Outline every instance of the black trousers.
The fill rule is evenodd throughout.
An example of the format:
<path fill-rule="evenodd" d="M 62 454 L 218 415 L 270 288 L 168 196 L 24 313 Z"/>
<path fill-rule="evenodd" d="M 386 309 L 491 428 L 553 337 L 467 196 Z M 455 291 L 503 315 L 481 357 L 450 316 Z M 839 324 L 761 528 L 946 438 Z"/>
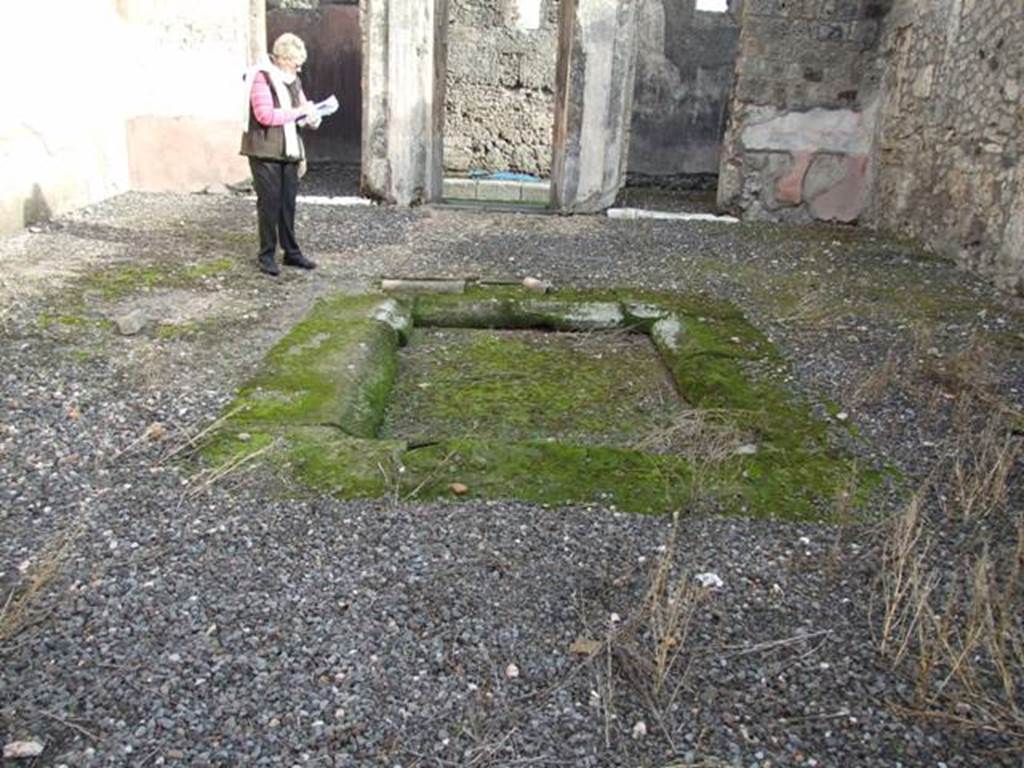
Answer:
<path fill-rule="evenodd" d="M 259 259 L 268 263 L 275 261 L 276 249 L 279 241 L 286 257 L 298 257 L 302 255 L 295 237 L 294 225 L 297 193 L 299 181 L 298 162 L 269 161 L 250 157 L 249 162 L 257 198 L 258 225 L 260 242 Z"/>

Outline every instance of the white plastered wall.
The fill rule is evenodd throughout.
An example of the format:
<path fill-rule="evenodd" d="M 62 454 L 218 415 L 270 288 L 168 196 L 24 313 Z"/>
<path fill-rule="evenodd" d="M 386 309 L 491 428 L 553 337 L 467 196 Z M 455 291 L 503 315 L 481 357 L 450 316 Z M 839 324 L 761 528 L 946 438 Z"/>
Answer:
<path fill-rule="evenodd" d="M 118 92 L 124 65 L 122 28 L 113 0 L 69 0 L 54 3 L 18 3 L 5 9 L 5 59 L 8 63 L 3 109 L 0 118 L 0 232 L 10 232 L 32 222 L 128 189 L 125 121 L 128 109 Z"/>
<path fill-rule="evenodd" d="M 13 232 L 30 223 L 131 189 L 189 191 L 214 183 L 238 180 L 248 174 L 244 160 L 237 155 L 243 104 L 241 75 L 254 53 L 263 48 L 265 0 L 53 0 L 48 3 L 12 3 L 5 10 L 5 56 L 10 74 L 5 80 L 4 107 L 0 114 L 0 233 Z"/>

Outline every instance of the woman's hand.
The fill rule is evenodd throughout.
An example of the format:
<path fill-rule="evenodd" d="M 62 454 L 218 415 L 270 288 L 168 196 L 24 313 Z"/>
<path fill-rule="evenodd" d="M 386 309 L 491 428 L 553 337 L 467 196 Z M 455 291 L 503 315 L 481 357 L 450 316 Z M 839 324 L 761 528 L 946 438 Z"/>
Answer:
<path fill-rule="evenodd" d="M 300 107 L 307 123 L 311 125 L 314 124 L 318 125 L 320 121 L 320 118 L 317 112 L 315 104 L 310 101 L 304 101 Z"/>

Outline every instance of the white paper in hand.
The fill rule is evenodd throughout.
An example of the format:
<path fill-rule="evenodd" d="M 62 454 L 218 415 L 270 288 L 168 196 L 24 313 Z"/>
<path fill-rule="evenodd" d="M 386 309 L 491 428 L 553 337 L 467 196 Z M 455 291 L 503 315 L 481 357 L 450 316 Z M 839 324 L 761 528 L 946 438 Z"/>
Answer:
<path fill-rule="evenodd" d="M 315 103 L 315 107 L 317 114 L 320 119 L 333 114 L 339 109 L 339 103 L 335 95 L 332 95 L 322 101 Z M 298 122 L 301 123 L 306 122 L 306 117 L 301 117 Z"/>

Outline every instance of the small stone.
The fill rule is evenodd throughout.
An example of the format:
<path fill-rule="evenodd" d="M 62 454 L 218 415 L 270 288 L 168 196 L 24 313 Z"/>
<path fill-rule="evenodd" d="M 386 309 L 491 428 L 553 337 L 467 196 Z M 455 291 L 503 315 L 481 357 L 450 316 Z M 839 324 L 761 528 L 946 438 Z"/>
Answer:
<path fill-rule="evenodd" d="M 735 449 L 734 453 L 737 455 L 755 455 L 758 451 L 758 446 L 755 444 L 744 444 Z"/>
<path fill-rule="evenodd" d="M 710 589 L 718 589 L 724 587 L 724 582 L 719 575 L 713 572 L 704 572 L 695 575 L 695 579 L 702 587 Z"/>
<path fill-rule="evenodd" d="M 237 439 L 242 442 L 248 442 L 251 438 L 251 434 L 246 432 L 242 432 L 237 434 Z"/>
<path fill-rule="evenodd" d="M 80 413 L 77 408 L 73 406 L 68 408 L 67 415 L 68 419 L 75 421 L 80 420 Z"/>
<path fill-rule="evenodd" d="M 644 721 L 639 721 L 632 727 L 632 737 L 634 740 L 638 740 L 647 736 L 647 727 Z"/>
<path fill-rule="evenodd" d="M 115 323 L 120 334 L 126 336 L 130 336 L 135 335 L 142 331 L 148 320 L 145 313 L 141 309 L 137 309 L 125 315 L 120 316 L 115 319 Z"/>
<path fill-rule="evenodd" d="M 570 646 L 570 653 L 582 656 L 589 656 L 594 654 L 599 651 L 602 645 L 600 642 L 592 639 L 580 637 L 575 640 Z"/>
<path fill-rule="evenodd" d="M 145 438 L 151 441 L 160 441 L 166 434 L 166 428 L 159 422 L 154 422 L 148 425 L 144 433 Z"/>
<path fill-rule="evenodd" d="M 518 667 L 515 663 L 511 663 L 507 665 L 505 670 L 505 674 L 508 679 L 516 679 L 520 676 L 520 671 Z"/>
<path fill-rule="evenodd" d="M 4 759 L 21 759 L 37 757 L 41 755 L 44 749 L 43 744 L 34 740 L 29 741 L 17 741 L 9 743 L 4 746 L 3 755 Z"/>
<path fill-rule="evenodd" d="M 449 485 L 450 489 L 454 495 L 459 496 L 465 495 L 469 491 L 469 487 L 462 483 L 458 482 L 454 482 Z"/>
<path fill-rule="evenodd" d="M 843 422 L 844 421 L 848 420 L 849 416 L 848 412 L 843 411 L 836 414 L 835 418 L 839 421 Z"/>
<path fill-rule="evenodd" d="M 525 277 L 522 282 L 523 287 L 531 291 L 539 293 L 546 293 L 550 288 L 550 284 L 537 278 L 531 277 Z"/>

